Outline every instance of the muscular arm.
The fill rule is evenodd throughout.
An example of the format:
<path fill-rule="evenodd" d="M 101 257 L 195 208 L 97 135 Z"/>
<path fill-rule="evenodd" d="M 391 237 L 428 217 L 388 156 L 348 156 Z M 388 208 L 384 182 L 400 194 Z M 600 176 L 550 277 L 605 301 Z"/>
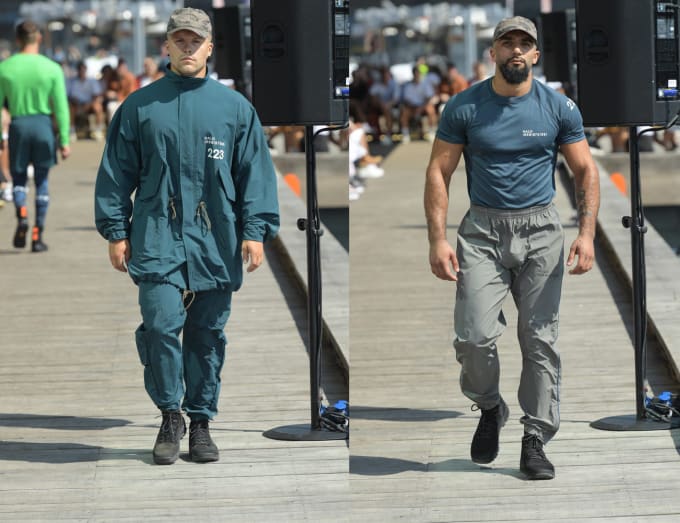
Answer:
<path fill-rule="evenodd" d="M 561 150 L 574 177 L 579 232 L 577 237 L 572 244 L 567 261 L 567 265 L 571 266 L 577 257 L 577 263 L 569 272 L 573 274 L 582 274 L 589 271 L 592 267 L 594 262 L 594 241 L 600 200 L 599 173 L 585 139 L 575 143 L 562 145 Z"/>
<path fill-rule="evenodd" d="M 432 272 L 440 279 L 455 281 L 458 264 L 455 252 L 446 239 L 446 222 L 449 199 L 449 186 L 452 175 L 459 162 L 464 146 L 460 144 L 452 144 L 436 139 L 433 145 L 431 156 L 426 173 L 424 197 L 424 204 L 428 230 L 428 238 L 430 246 L 429 258 Z"/>

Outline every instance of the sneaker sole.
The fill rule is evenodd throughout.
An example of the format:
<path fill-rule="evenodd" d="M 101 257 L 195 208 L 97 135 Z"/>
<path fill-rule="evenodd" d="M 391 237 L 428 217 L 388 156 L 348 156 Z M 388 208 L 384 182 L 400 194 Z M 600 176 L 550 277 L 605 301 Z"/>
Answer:
<path fill-rule="evenodd" d="M 189 456 L 192 462 L 199 463 L 203 463 L 214 462 L 219 460 L 219 453 L 213 454 L 192 454 L 190 451 Z"/>
<path fill-rule="evenodd" d="M 13 246 L 16 248 L 24 248 L 26 245 L 26 240 L 28 229 L 28 225 L 23 226 L 18 226 L 13 239 Z"/>
<path fill-rule="evenodd" d="M 531 473 L 525 470 L 521 470 L 526 476 L 528 480 L 549 480 L 554 479 L 555 475 L 554 472 L 544 471 L 546 472 L 541 472 Z"/>
<path fill-rule="evenodd" d="M 154 462 L 155 464 L 160 465 L 170 465 L 175 463 L 179 457 L 179 451 L 176 456 L 168 457 L 160 457 L 155 455 L 153 456 Z"/>

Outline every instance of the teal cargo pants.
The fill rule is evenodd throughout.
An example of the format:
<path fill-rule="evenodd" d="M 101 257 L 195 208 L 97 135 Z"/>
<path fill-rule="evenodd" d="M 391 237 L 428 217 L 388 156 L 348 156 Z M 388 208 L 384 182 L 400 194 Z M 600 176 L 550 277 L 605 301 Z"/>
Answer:
<path fill-rule="evenodd" d="M 144 368 L 144 381 L 147 392 L 157 407 L 162 410 L 185 410 L 192 420 L 212 419 L 216 413 L 220 389 L 220 375 L 225 358 L 226 340 L 224 329 L 230 313 L 231 301 L 231 291 L 219 290 L 191 293 L 184 299 L 182 291 L 173 285 L 148 282 L 139 282 L 139 301 L 143 322 L 136 331 L 136 340 L 139 356 Z"/>
<path fill-rule="evenodd" d="M 520 421 L 524 424 L 525 432 L 538 435 L 546 444 L 559 429 L 560 358 L 556 346 L 564 264 L 564 236 L 559 216 L 553 204 L 545 206 L 521 210 L 496 210 L 473 205 L 461 222 L 458 232 L 457 255 L 460 267 L 454 315 L 454 344 L 457 359 L 461 365 L 460 381 L 462 392 L 483 409 L 491 408 L 499 402 L 500 363 L 496 343 L 507 324 L 502 309 L 505 298 L 511 293 L 518 310 L 517 334 L 522 354 L 522 369 L 518 394 L 519 404 L 524 413 Z"/>

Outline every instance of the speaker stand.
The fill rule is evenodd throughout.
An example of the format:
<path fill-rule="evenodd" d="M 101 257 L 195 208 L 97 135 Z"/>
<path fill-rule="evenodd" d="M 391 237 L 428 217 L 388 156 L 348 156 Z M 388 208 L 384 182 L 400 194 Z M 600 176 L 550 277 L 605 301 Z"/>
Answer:
<path fill-rule="evenodd" d="M 262 433 L 266 437 L 279 440 L 298 441 L 348 440 L 348 433 L 328 430 L 321 427 L 320 408 L 320 381 L 322 330 L 322 292 L 320 249 L 320 237 L 323 233 L 320 224 L 316 179 L 316 162 L 314 146 L 314 131 L 312 125 L 306 125 L 305 130 L 306 182 L 307 218 L 298 220 L 298 229 L 306 232 L 307 246 L 308 306 L 307 310 L 308 326 L 308 348 L 310 364 L 310 383 L 311 417 L 310 425 L 291 425 L 275 428 Z"/>
<path fill-rule="evenodd" d="M 630 415 L 612 416 L 595 421 L 590 424 L 593 428 L 612 431 L 646 431 L 670 429 L 672 424 L 654 420 L 647 416 L 645 407 L 646 393 L 645 387 L 646 381 L 646 338 L 647 322 L 646 299 L 646 273 L 644 253 L 644 235 L 647 231 L 644 221 L 644 216 L 641 197 L 639 143 L 639 137 L 636 126 L 631 126 L 629 130 L 630 178 L 631 216 L 623 216 L 622 221 L 623 226 L 631 230 L 633 286 L 634 330 L 636 406 L 636 415 Z"/>

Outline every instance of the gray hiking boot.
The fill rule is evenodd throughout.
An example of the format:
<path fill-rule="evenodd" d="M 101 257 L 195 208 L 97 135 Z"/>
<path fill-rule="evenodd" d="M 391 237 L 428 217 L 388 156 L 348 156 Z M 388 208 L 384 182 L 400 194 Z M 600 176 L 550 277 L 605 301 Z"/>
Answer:
<path fill-rule="evenodd" d="M 154 463 L 161 465 L 167 465 L 172 464 L 178 459 L 180 451 L 180 442 L 186 432 L 186 425 L 183 417 L 181 411 L 162 411 L 163 420 L 154 446 L 153 453 Z"/>
<path fill-rule="evenodd" d="M 201 463 L 217 461 L 219 458 L 219 451 L 212 439 L 209 432 L 209 420 L 192 420 L 190 424 L 189 447 L 189 453 L 192 461 Z"/>

